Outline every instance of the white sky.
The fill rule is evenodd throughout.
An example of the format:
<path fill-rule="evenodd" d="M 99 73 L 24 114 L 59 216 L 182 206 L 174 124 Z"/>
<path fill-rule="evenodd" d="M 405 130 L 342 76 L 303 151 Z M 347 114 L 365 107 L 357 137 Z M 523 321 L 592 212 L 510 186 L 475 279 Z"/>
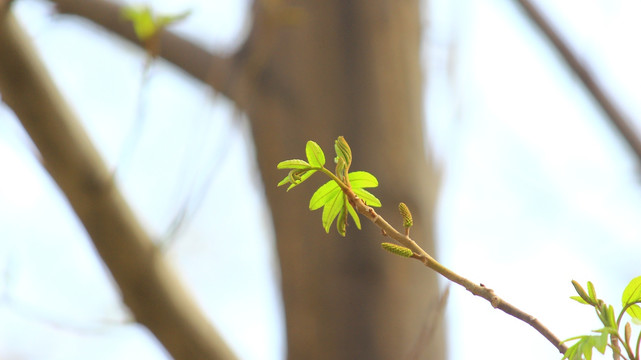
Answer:
<path fill-rule="evenodd" d="M 425 59 L 430 71 L 426 105 L 429 136 L 446 168 L 438 219 L 439 259 L 453 270 L 495 289 L 497 294 L 539 318 L 562 338 L 578 335 L 599 327 L 592 312 L 567 298 L 574 293 L 569 280 L 594 281 L 599 296 L 618 306 L 621 291 L 630 279 L 640 274 L 638 257 L 641 252 L 641 185 L 637 167 L 628 150 L 579 85 L 512 2 L 495 0 L 467 1 L 433 0 L 428 8 L 433 12 L 426 33 Z M 118 177 L 124 192 L 150 233 L 162 240 L 182 205 L 187 204 L 188 220 L 168 250 L 168 257 L 212 320 L 243 359 L 282 359 L 284 337 L 269 216 L 265 209 L 245 122 L 234 121 L 231 107 L 205 87 L 162 63 L 155 65 L 142 93 L 144 131 L 131 152 L 122 153 L 136 118 L 141 91 L 142 55 L 137 49 L 81 22 L 52 18 L 45 2 L 22 0 L 14 5 L 54 76 L 111 167 L 118 166 Z M 64 200 L 32 156 L 30 143 L 9 110 L 0 108 L 0 211 L 0 358 L 49 359 L 161 359 L 167 357 L 146 332 L 130 322 L 102 266 Z M 640 119 L 641 47 L 638 41 L 640 4 L 635 1 L 539 1 L 634 120 Z M 458 287 L 453 287 L 447 309 L 451 359 L 559 359 L 556 349 L 529 327 L 497 311 Z M 175 12 L 193 8 L 193 15 L 177 29 L 212 49 L 232 50 L 246 30 L 247 1 L 154 1 L 158 11 Z M 230 199 L 240 202 L 248 222 L 236 215 Z"/>

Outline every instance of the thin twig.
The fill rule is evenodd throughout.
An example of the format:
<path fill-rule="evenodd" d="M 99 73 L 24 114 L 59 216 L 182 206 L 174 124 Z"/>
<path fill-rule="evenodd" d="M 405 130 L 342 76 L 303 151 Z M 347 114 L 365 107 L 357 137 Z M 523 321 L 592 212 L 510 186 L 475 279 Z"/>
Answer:
<path fill-rule="evenodd" d="M 529 0 L 517 0 L 517 2 L 529 17 L 549 40 L 565 61 L 570 69 L 574 72 L 591 95 L 605 113 L 610 121 L 619 132 L 635 155 L 638 162 L 641 163 L 641 140 L 627 118 L 601 86 L 583 63 L 579 59 L 579 58 L 545 17 Z"/>
<path fill-rule="evenodd" d="M 523 321 L 535 329 L 557 348 L 563 354 L 567 351 L 567 346 L 537 319 L 507 302 L 496 295 L 492 289 L 486 287 L 482 284 L 477 284 L 458 274 L 452 271 L 438 262 L 426 252 L 414 241 L 409 236 L 402 234 L 387 222 L 384 218 L 377 214 L 373 208 L 368 206 L 351 191 L 346 191 L 350 204 L 360 213 L 364 215 L 375 224 L 390 237 L 411 250 L 415 254 L 412 257 L 420 261 L 426 266 L 434 270 L 451 281 L 462 286 L 474 295 L 479 296 L 487 300 L 493 307 L 502 311 L 518 319 Z"/>

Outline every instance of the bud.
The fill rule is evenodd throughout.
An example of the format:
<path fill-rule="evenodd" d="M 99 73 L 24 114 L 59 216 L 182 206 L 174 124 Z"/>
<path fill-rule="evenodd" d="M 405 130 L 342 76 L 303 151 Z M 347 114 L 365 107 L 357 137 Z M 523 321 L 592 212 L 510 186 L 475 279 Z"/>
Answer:
<path fill-rule="evenodd" d="M 352 153 L 350 148 L 343 136 L 339 136 L 335 142 L 335 149 L 337 156 L 336 161 L 338 164 L 340 158 L 344 160 L 346 169 L 347 169 L 351 166 L 352 158 Z"/>
<path fill-rule="evenodd" d="M 399 205 L 399 210 L 403 218 L 403 225 L 405 228 L 409 228 L 413 225 L 413 221 L 411 213 L 409 209 L 405 203 L 401 202 Z"/>
<path fill-rule="evenodd" d="M 594 303 L 589 297 L 585 290 L 583 288 L 577 281 L 573 280 L 572 279 L 572 284 L 580 297 L 586 302 L 589 304 L 594 304 Z"/>
<path fill-rule="evenodd" d="M 383 249 L 384 249 L 391 253 L 404 257 L 408 258 L 412 256 L 413 252 L 409 249 L 405 247 L 398 245 L 390 243 L 382 243 L 381 245 Z"/>

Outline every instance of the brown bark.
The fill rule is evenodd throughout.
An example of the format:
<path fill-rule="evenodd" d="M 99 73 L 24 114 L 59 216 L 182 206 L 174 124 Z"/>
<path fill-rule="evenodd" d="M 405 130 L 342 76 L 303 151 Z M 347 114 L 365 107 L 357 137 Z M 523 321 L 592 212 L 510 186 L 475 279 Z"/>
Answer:
<path fill-rule="evenodd" d="M 247 43 L 236 58 L 240 62 L 262 57 L 259 70 L 250 71 L 249 86 L 253 90 L 246 110 L 251 120 L 258 161 L 275 224 L 282 274 L 282 287 L 287 319 L 289 359 L 395 359 L 407 355 L 418 334 L 430 303 L 438 298 L 435 274 L 407 261 L 391 256 L 380 249 L 381 234 L 366 221 L 362 232 L 351 226 L 345 239 L 340 238 L 333 228 L 328 236 L 321 227 L 320 212 L 311 213 L 306 211 L 314 186 L 306 183 L 287 193 L 274 185 L 286 175 L 274 167 L 278 161 L 303 156 L 306 139 L 315 139 L 326 151 L 331 162 L 334 138 L 343 134 L 350 144 L 354 155 L 353 169 L 371 171 L 379 180 L 382 186 L 374 191 L 384 203 L 381 212 L 392 218 L 396 215 L 396 205 L 401 201 L 408 203 L 417 221 L 412 233 L 428 251 L 433 252 L 433 213 L 437 184 L 435 167 L 426 160 L 423 137 L 422 76 L 419 60 L 420 27 L 418 1 L 354 1 L 329 0 L 296 2 L 306 14 L 298 25 L 279 26 L 274 13 L 279 11 L 256 5 L 254 29 Z M 429 349 L 424 353 L 428 359 L 443 359 L 444 341 L 440 331 L 423 346 Z M 276 32 L 270 48 L 261 43 L 263 34 Z M 263 46 L 259 52 L 252 50 L 259 45 Z M 316 186 L 327 179 L 316 179 Z"/>
<path fill-rule="evenodd" d="M 233 354 L 186 292 L 160 253 L 140 225 L 115 185 L 112 177 L 74 115 L 57 90 L 25 35 L 13 16 L 5 11 L 0 4 L 0 91 L 3 101 L 13 109 L 38 149 L 44 166 L 63 192 L 76 213 L 119 287 L 124 301 L 138 322 L 146 326 L 158 339 L 175 359 L 236 359 Z"/>

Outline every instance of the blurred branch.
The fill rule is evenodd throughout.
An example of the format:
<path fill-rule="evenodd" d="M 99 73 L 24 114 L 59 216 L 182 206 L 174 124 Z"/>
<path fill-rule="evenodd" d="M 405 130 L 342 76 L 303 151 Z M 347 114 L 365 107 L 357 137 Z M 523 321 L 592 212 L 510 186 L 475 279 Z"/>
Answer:
<path fill-rule="evenodd" d="M 577 56 L 541 12 L 528 0 L 517 0 L 517 1 L 530 19 L 539 28 L 552 44 L 563 58 L 567 64 L 580 80 L 585 87 L 605 113 L 610 121 L 617 129 L 634 153 L 638 162 L 641 163 L 641 140 L 631 125 L 629 120 L 624 116 L 622 112 L 599 84 L 595 78 L 586 67 L 581 62 Z"/>
<path fill-rule="evenodd" d="M 195 78 L 209 85 L 241 106 L 245 103 L 240 97 L 240 91 L 233 92 L 234 78 L 234 58 L 213 54 L 195 43 L 168 30 L 162 30 L 160 36 L 160 47 L 159 55 Z M 140 46 L 144 47 L 136 35 L 132 23 L 124 19 L 122 15 L 122 6 L 113 2 L 105 0 L 53 0 L 59 13 L 77 15 L 87 19 L 120 36 Z"/>
<path fill-rule="evenodd" d="M 175 359 L 235 359 L 234 355 L 189 296 L 159 251 L 136 220 L 132 211 L 114 184 L 112 177 L 93 145 L 55 86 L 28 39 L 14 17 L 7 9 L 0 6 L 0 91 L 3 101 L 12 108 L 38 149 L 44 166 L 63 192 L 76 213 L 119 287 L 124 301 L 139 322 L 147 327 L 158 339 Z"/>

